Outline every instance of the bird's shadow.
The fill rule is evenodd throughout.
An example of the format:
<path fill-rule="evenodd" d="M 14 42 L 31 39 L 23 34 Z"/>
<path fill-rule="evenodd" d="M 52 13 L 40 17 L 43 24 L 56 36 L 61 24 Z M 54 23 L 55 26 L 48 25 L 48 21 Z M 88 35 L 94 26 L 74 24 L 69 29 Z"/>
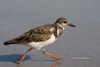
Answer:
<path fill-rule="evenodd" d="M 15 63 L 16 62 L 18 58 L 22 56 L 22 54 L 11 54 L 9 55 L 0 55 L 0 62 L 14 62 Z M 57 63 L 59 62 L 56 63 L 51 65 L 50 67 L 56 67 L 62 63 Z M 30 60 L 30 56 L 26 55 L 25 59 L 22 61 Z M 55 61 L 53 60 L 41 60 L 44 61 Z M 22 67 L 22 65 L 18 64 L 17 67 Z M 39 60 L 33 60 L 36 61 L 41 61 Z"/>
<path fill-rule="evenodd" d="M 22 54 L 12 54 L 8 55 L 0 55 L 0 62 L 13 62 L 17 61 L 18 58 L 22 56 Z M 25 62 L 25 60 L 29 60 L 30 58 L 31 57 L 27 55 L 24 60 Z"/>
<path fill-rule="evenodd" d="M 23 55 L 21 54 L 12 54 L 8 55 L 0 55 L 0 62 L 17 62 L 17 59 L 21 57 Z M 46 61 L 55 62 L 57 60 L 36 60 L 32 59 L 34 60 L 31 59 L 33 61 Z M 29 55 L 26 55 L 23 61 L 30 60 L 30 57 Z M 32 56 L 33 56 L 33 55 L 32 54 Z"/>

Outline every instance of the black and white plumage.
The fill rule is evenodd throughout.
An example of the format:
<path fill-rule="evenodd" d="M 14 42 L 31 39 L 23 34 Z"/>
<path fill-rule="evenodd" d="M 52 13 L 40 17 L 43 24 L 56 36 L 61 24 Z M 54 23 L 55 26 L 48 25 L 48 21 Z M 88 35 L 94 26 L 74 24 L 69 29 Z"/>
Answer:
<path fill-rule="evenodd" d="M 59 18 L 54 24 L 49 24 L 41 26 L 35 28 L 30 30 L 22 35 L 8 41 L 4 42 L 4 45 L 17 44 L 22 44 L 28 46 L 32 47 L 31 48 L 39 50 L 44 47 L 48 45 L 53 43 L 63 32 L 66 27 L 68 26 L 77 27 L 74 25 L 69 23 L 69 21 L 65 18 L 61 18 L 63 17 Z"/>
<path fill-rule="evenodd" d="M 34 48 L 39 49 L 45 46 L 54 42 L 62 33 L 66 26 L 70 25 L 69 24 L 68 20 L 64 18 L 60 18 L 53 24 L 49 24 L 38 27 L 35 28 L 27 32 L 20 36 L 6 42 L 4 42 L 4 45 L 15 44 L 24 44 L 28 46 L 30 46 Z M 40 46 L 42 42 L 42 44 L 43 45 L 39 47 L 39 44 Z M 73 25 L 72 25 L 72 26 L 76 27 Z M 45 45 L 43 46 L 44 43 Z M 36 43 L 36 47 L 35 45 Z M 46 44 L 45 43 L 46 41 Z"/>

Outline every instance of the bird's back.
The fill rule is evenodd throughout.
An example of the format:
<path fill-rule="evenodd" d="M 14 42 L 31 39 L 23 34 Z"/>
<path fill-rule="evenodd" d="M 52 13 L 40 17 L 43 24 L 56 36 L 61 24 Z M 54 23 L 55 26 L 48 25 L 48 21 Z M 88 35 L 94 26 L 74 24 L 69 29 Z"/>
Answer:
<path fill-rule="evenodd" d="M 4 42 L 4 45 L 15 44 L 20 44 L 32 42 L 38 42 L 47 40 L 52 36 L 48 35 L 53 33 L 49 30 L 52 29 L 54 26 L 54 24 L 48 24 L 43 26 L 37 27 L 35 28 L 30 30 L 22 35 L 8 41 Z"/>

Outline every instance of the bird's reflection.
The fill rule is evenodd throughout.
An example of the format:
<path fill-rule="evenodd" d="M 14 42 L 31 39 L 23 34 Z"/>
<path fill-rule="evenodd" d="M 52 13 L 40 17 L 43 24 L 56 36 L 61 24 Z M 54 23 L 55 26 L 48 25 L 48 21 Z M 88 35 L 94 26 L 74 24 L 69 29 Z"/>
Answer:
<path fill-rule="evenodd" d="M 57 62 L 53 64 L 49 67 L 57 67 L 62 63 Z M 22 67 L 22 64 L 17 64 L 18 67 Z"/>
<path fill-rule="evenodd" d="M 22 64 L 17 64 L 17 67 L 22 67 Z"/>
<path fill-rule="evenodd" d="M 50 67 L 56 67 L 60 65 L 62 63 L 57 62 L 57 63 L 51 65 Z"/>

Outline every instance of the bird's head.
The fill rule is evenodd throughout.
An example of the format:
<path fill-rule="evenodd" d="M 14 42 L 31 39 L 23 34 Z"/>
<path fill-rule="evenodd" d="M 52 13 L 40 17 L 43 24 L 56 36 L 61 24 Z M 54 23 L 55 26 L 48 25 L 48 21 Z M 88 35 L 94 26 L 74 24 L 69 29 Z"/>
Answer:
<path fill-rule="evenodd" d="M 72 24 L 65 18 L 62 17 L 58 19 L 54 24 L 60 26 L 58 27 L 63 27 L 61 28 L 65 29 L 65 27 L 69 26 L 73 27 L 77 27 L 76 26 Z"/>

